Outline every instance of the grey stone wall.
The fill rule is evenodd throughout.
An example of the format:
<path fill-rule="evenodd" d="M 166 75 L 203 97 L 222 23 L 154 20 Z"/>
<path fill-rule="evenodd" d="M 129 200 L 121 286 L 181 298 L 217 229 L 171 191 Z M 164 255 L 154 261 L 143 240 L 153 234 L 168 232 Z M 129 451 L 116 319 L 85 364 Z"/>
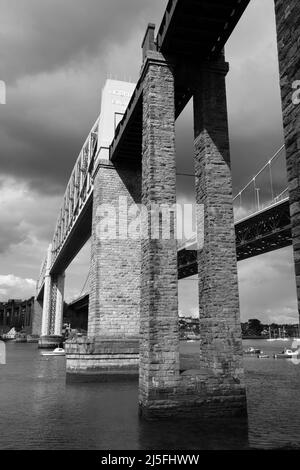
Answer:
<path fill-rule="evenodd" d="M 300 80 L 300 4 L 298 0 L 275 0 L 275 7 L 277 27 L 278 47 L 283 116 L 283 121 L 285 137 L 287 170 L 289 188 L 290 206 L 296 279 L 298 302 L 298 310 L 300 315 L 300 104 L 293 103 L 293 95 L 295 91 L 292 86 L 295 81 Z M 298 99 L 300 95 L 298 92 Z"/>
<path fill-rule="evenodd" d="M 36 299 L 34 299 L 33 315 L 32 322 L 32 332 L 31 330 L 32 335 L 35 335 L 40 336 L 41 334 L 42 318 L 43 308 L 41 302 Z"/>
<path fill-rule="evenodd" d="M 148 240 L 142 240 L 141 314 L 140 363 L 140 394 L 139 399 L 141 408 L 147 407 L 166 406 L 170 395 L 174 390 L 179 378 L 179 356 L 177 246 L 176 240 L 152 240 L 149 235 Z M 176 175 L 174 79 L 172 69 L 166 62 L 161 54 L 149 51 L 144 66 L 143 101 L 143 154 L 142 158 L 143 168 L 142 199 L 143 203 L 149 210 L 152 203 L 173 205 L 176 201 Z"/>
<path fill-rule="evenodd" d="M 107 380 L 107 378 L 123 378 L 127 376 L 137 379 L 138 371 L 139 349 L 138 341 L 134 340 L 116 339 L 113 340 L 99 337 L 90 339 L 91 338 L 82 337 L 67 341 L 65 346 L 67 355 L 67 374 L 70 376 L 75 374 L 84 375 L 99 375 L 98 380 Z"/>

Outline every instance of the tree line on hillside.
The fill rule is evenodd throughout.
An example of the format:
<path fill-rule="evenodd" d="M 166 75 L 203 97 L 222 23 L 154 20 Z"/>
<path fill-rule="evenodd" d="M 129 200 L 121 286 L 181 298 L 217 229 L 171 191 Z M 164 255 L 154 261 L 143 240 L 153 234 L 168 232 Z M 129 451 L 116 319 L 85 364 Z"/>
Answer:
<path fill-rule="evenodd" d="M 262 323 L 259 319 L 251 319 L 241 324 L 242 332 L 243 337 L 259 337 L 266 338 L 273 337 L 271 338 L 286 337 L 295 337 L 299 335 L 299 324 L 279 324 L 275 323 L 267 324 Z"/>
<path fill-rule="evenodd" d="M 271 338 L 282 337 L 299 337 L 299 324 L 279 324 L 275 323 L 267 324 L 262 323 L 259 319 L 250 319 L 246 322 L 241 323 L 242 334 L 243 338 L 252 338 L 250 337 L 266 338 L 273 337 Z M 183 317 L 179 319 L 179 330 L 181 339 L 199 339 L 200 329 L 199 318 L 189 318 Z"/>

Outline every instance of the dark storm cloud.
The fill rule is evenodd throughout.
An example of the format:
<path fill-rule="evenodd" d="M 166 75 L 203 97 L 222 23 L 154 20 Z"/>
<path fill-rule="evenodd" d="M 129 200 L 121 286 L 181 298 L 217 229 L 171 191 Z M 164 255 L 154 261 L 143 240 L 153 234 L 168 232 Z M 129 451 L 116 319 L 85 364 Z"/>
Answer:
<path fill-rule="evenodd" d="M 137 76 L 141 60 L 140 44 L 147 22 L 161 16 L 165 3 L 158 0 L 150 3 L 146 0 L 128 0 L 121 2 L 117 0 L 63 0 L 42 0 L 11 1 L 0 0 L 1 13 L 0 26 L 0 78 L 7 80 L 7 105 L 0 108 L 0 174 L 22 179 L 29 183 L 33 189 L 49 193 L 62 193 L 81 147 L 100 110 L 101 87 L 110 71 L 130 76 Z M 128 49 L 128 42 L 132 36 L 136 45 L 133 51 Z M 110 52 L 119 57 L 118 64 L 111 64 Z"/>
<path fill-rule="evenodd" d="M 110 72 L 121 72 L 136 79 L 141 64 L 140 45 L 145 26 L 148 21 L 160 20 L 166 1 L 129 0 L 124 1 L 114 0 L 23 0 L 0 0 L 1 12 L 0 27 L 0 78 L 8 77 L 8 101 L 5 107 L 0 108 L 0 173 L 24 179 L 35 189 L 50 193 L 62 193 L 81 147 L 94 120 L 99 112 L 101 85 Z M 282 138 L 274 23 L 258 21 L 256 11 L 261 8 L 262 17 L 270 17 L 270 5 L 253 1 L 247 15 L 255 20 L 257 40 L 248 45 L 247 40 L 253 33 L 250 21 L 242 21 L 228 44 L 227 55 L 231 63 L 231 70 L 227 78 L 234 190 L 237 191 L 281 144 Z M 178 172 L 190 174 L 194 172 L 193 163 L 193 137 L 192 104 L 190 104 L 177 127 L 177 148 Z M 194 197 L 193 186 L 189 177 L 179 177 L 178 192 L 185 197 Z M 132 36 L 134 45 L 128 44 Z"/>
<path fill-rule="evenodd" d="M 157 0 L 149 2 L 144 0 L 35 0 L 0 0 L 0 9 L 1 13 L 0 22 L 0 75 L 8 82 L 16 79 L 24 75 L 32 75 L 42 72 L 49 72 L 83 56 L 99 55 L 109 45 L 118 44 L 125 40 L 142 24 L 144 25 L 147 17 L 151 20 L 151 12 L 155 11 L 163 2 Z"/>
<path fill-rule="evenodd" d="M 46 193 L 55 194 L 57 191 L 62 192 L 67 181 L 83 140 L 83 135 L 79 134 L 69 135 L 65 133 L 66 130 L 64 126 L 58 127 L 54 129 L 49 128 L 43 121 L 36 121 L 33 126 L 31 122 L 18 116 L 12 114 L 0 131 L 1 147 L 1 166 L 2 172 L 27 181 L 33 189 Z"/>
<path fill-rule="evenodd" d="M 26 242 L 28 239 L 28 233 L 23 230 L 21 225 L 19 224 L 17 225 L 13 225 L 13 227 L 10 225 L 5 225 L 1 227 L 0 236 L 0 255 L 6 253 L 7 249 L 11 246 L 18 244 L 22 242 Z"/>

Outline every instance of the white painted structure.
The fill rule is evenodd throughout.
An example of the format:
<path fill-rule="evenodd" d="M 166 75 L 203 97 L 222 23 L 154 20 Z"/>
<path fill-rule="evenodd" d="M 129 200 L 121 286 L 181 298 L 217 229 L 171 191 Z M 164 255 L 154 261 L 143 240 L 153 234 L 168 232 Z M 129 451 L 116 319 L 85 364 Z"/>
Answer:
<path fill-rule="evenodd" d="M 99 121 L 98 134 L 98 138 L 97 157 L 101 159 L 109 159 L 109 148 L 114 137 L 116 127 L 122 119 L 130 100 L 136 86 L 137 84 L 108 79 L 102 91 L 101 110 Z"/>
<path fill-rule="evenodd" d="M 63 250 L 67 242 L 73 236 L 78 227 L 77 223 L 91 199 L 93 195 L 94 174 L 96 170 L 100 159 L 109 159 L 109 149 L 115 134 L 115 130 L 122 119 L 135 88 L 136 84 L 108 79 L 102 91 L 101 112 L 86 140 L 76 161 L 65 193 L 55 229 L 53 239 L 41 268 L 39 279 L 37 285 L 37 298 L 43 298 L 43 306 L 41 336 L 43 337 L 51 335 L 60 336 L 62 332 L 64 289 L 64 272 L 53 274 L 52 269 L 56 261 L 60 259 Z"/>

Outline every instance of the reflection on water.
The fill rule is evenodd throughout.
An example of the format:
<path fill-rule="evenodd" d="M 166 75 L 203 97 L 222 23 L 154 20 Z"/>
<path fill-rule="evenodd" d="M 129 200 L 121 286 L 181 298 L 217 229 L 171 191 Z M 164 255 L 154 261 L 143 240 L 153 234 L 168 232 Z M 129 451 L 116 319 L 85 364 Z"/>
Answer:
<path fill-rule="evenodd" d="M 249 357 L 245 358 L 249 418 L 248 427 L 244 420 L 199 422 L 185 421 L 179 424 L 175 422 L 149 423 L 139 420 L 137 402 L 138 398 L 137 383 L 128 382 L 121 384 L 109 383 L 65 384 L 65 359 L 61 357 L 42 358 L 35 345 L 29 344 L 7 344 L 7 366 L 0 366 L 0 449 L 186 449 L 243 449 L 249 446 L 258 448 L 287 447 L 300 447 L 300 439 L 298 435 L 298 425 L 300 417 L 300 366 L 296 366 L 289 361 L 268 359 L 264 360 Z M 259 341 L 257 346 L 267 351 L 280 351 L 285 345 L 278 343 L 268 343 Z M 196 343 L 183 344 L 183 354 L 187 357 L 197 353 L 198 347 Z M 245 342 L 245 348 L 254 343 Z"/>

